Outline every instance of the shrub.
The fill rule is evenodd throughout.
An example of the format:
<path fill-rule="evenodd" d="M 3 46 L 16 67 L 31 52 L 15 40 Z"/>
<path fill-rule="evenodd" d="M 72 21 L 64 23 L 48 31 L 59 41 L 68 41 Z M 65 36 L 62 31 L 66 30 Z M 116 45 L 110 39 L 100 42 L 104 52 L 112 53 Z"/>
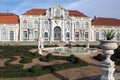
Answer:
<path fill-rule="evenodd" d="M 47 55 L 40 58 L 41 61 L 49 62 L 54 60 L 54 59 L 53 55 L 49 53 L 48 55 L 47 53 Z"/>
<path fill-rule="evenodd" d="M 32 57 L 28 56 L 24 56 L 20 57 L 22 58 L 20 61 L 20 63 L 31 63 L 32 61 Z"/>
<path fill-rule="evenodd" d="M 95 59 L 99 61 L 103 61 L 106 57 L 104 55 L 100 54 L 97 54 L 99 55 L 92 57 Z"/>
<path fill-rule="evenodd" d="M 56 44 L 54 45 L 44 45 L 44 47 L 58 47 L 58 45 Z"/>
<path fill-rule="evenodd" d="M 33 58 L 38 58 L 43 56 L 37 52 L 33 53 L 31 54 L 33 54 Z"/>
<path fill-rule="evenodd" d="M 43 70 L 39 64 L 32 66 L 30 69 L 31 72 L 37 75 L 39 75 L 39 73 Z"/>

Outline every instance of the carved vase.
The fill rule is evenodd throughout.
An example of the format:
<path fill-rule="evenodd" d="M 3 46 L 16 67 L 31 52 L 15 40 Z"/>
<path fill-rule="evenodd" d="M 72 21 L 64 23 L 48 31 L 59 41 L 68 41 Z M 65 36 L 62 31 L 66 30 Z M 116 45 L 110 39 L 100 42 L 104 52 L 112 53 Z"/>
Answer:
<path fill-rule="evenodd" d="M 100 43 L 101 41 L 100 46 L 100 48 L 104 49 L 103 50 L 103 52 L 106 57 L 106 58 L 103 62 L 102 60 L 101 67 L 101 79 L 99 80 L 115 80 L 113 75 L 115 70 L 114 66 L 115 66 L 114 62 L 110 59 L 111 55 L 115 54 L 114 53 L 114 50 L 117 49 L 118 45 L 117 45 L 116 41 L 106 40 L 101 40 Z"/>

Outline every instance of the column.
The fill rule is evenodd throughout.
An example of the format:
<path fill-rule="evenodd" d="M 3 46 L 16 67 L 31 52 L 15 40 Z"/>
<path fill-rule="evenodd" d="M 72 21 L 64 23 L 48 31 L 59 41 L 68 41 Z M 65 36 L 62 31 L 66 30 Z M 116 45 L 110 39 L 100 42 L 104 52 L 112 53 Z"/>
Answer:
<path fill-rule="evenodd" d="M 72 41 L 76 41 L 74 39 L 75 34 L 74 36 L 74 30 L 75 26 L 74 23 L 76 22 L 72 21 Z"/>
<path fill-rule="evenodd" d="M 50 33 L 51 32 L 50 36 L 51 38 L 50 37 L 52 43 L 54 40 L 54 35 L 53 37 L 54 32 L 53 21 L 52 19 L 51 21 L 51 25 L 50 28 L 51 26 L 50 30 L 51 29 Z"/>
<path fill-rule="evenodd" d="M 65 28 L 64 24 L 64 20 L 62 20 L 62 29 L 61 33 L 62 41 L 65 42 L 65 37 L 64 32 Z"/>

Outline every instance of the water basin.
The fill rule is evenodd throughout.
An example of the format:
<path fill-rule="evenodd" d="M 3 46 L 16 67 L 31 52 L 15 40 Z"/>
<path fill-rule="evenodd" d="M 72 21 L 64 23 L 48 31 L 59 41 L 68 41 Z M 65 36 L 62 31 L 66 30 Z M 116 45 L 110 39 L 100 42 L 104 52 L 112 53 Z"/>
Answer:
<path fill-rule="evenodd" d="M 44 50 L 50 53 L 54 52 L 59 53 L 72 53 L 70 54 L 78 53 L 76 54 L 83 53 L 90 53 L 91 51 L 91 50 L 86 48 L 80 47 L 74 47 L 70 48 L 66 47 L 54 47 L 52 48 L 45 48 Z"/>

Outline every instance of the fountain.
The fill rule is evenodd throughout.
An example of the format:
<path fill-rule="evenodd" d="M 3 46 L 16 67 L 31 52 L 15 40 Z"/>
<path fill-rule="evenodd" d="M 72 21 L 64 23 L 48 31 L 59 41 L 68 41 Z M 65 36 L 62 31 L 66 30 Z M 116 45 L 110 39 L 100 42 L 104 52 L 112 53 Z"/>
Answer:
<path fill-rule="evenodd" d="M 90 49 L 81 47 L 73 47 L 71 42 L 69 42 L 67 46 L 68 47 L 56 47 L 48 48 L 44 48 L 44 51 L 46 51 L 50 53 L 57 53 L 61 54 L 64 53 L 75 54 L 78 53 L 76 54 L 82 53 L 87 54 L 85 53 L 90 53 L 92 51 Z"/>

